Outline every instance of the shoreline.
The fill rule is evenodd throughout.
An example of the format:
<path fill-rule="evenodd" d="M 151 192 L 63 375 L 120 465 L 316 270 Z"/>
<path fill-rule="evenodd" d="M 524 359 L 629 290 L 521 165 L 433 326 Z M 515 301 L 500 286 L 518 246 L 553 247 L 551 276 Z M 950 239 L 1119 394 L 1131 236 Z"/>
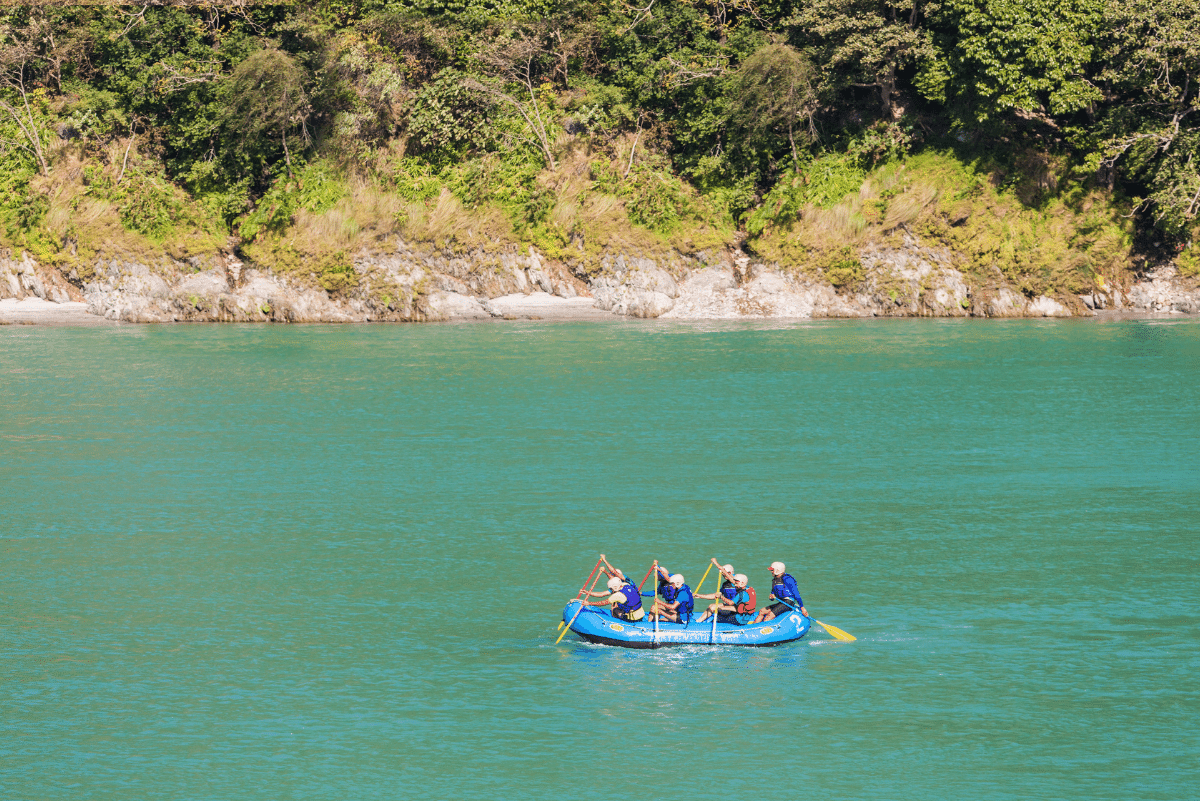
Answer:
<path fill-rule="evenodd" d="M 737 321 L 897 318 L 1091 318 L 1116 315 L 1165 316 L 1200 314 L 1200 279 L 1166 265 L 1119 285 L 1102 282 L 1085 294 L 1026 295 L 1007 284 L 957 270 L 951 253 L 923 247 L 913 239 L 891 251 L 877 253 L 859 282 L 835 287 L 825 276 L 802 273 L 755 261 L 739 250 L 655 259 L 613 254 L 596 273 L 578 272 L 578 267 L 546 259 L 541 254 L 429 253 L 402 246 L 392 254 L 362 252 L 353 257 L 353 281 L 345 286 L 325 287 L 315 278 L 261 269 L 226 254 L 206 260 L 142 262 L 105 259 L 71 270 L 39 264 L 22 251 L 19 258 L 0 251 L 0 323 L 87 326 L 129 323 L 224 322 L 337 323 L 483 321 L 488 320 L 605 321 L 634 319 Z"/>
<path fill-rule="evenodd" d="M 857 317 L 835 316 L 805 317 L 800 316 L 652 318 L 613 314 L 579 298 L 570 303 L 560 304 L 548 301 L 545 293 L 534 293 L 525 304 L 511 295 L 492 301 L 500 314 L 457 316 L 427 322 L 445 324 L 531 322 L 553 322 L 564 323 L 589 322 L 752 323 L 804 323 L 860 320 L 949 319 L 945 317 L 913 317 L 885 316 Z M 185 324 L 217 325 L 235 322 L 265 325 L 278 323 L 271 320 L 248 321 L 192 320 L 132 322 L 111 319 L 91 313 L 84 302 L 56 303 L 31 296 L 20 301 L 11 298 L 0 300 L 0 327 L 18 326 L 65 327 L 85 328 Z M 1200 314 L 1171 310 L 1163 311 L 1103 310 L 1091 314 L 1049 319 L 1103 322 L 1130 320 L 1185 320 L 1199 318 Z M 292 325 L 384 325 L 411 324 L 415 321 L 393 320 L 348 320 L 344 321 L 298 321 Z M 952 319 L 983 321 L 1048 319 L 1043 317 L 1012 317 L 960 316 Z"/>
<path fill-rule="evenodd" d="M 34 297 L 28 297 L 19 301 L 11 298 L 0 300 L 0 326 L 17 326 L 28 325 L 62 327 L 113 327 L 125 324 L 88 312 L 88 303 L 70 301 L 61 303 Z"/>

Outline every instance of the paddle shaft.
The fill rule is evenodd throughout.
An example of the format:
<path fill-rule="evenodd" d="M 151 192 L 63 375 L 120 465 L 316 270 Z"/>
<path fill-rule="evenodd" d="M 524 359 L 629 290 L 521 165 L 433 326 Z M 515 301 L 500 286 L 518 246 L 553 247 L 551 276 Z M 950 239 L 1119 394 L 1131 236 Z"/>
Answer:
<path fill-rule="evenodd" d="M 694 592 L 699 592 L 703 585 L 710 570 L 711 570 L 712 564 L 710 564 L 703 575 L 701 581 Z"/>
<path fill-rule="evenodd" d="M 592 580 L 603 559 L 603 554 L 598 561 L 581 587 L 580 591 L 574 596 L 578 599 L 580 598 L 585 589 Z M 564 624 L 560 621 L 558 626 L 558 630 L 562 630 Z"/>
<path fill-rule="evenodd" d="M 836 627 L 828 625 L 809 616 L 809 619 L 821 626 L 828 634 L 838 640 L 848 642 L 854 641 L 858 638 Z M 776 599 L 797 611 L 800 611 L 798 606 L 789 603 L 790 599 Z"/>
<path fill-rule="evenodd" d="M 652 573 L 656 573 L 656 568 L 653 564 L 638 586 L 639 592 L 640 593 L 644 587 L 644 585 Z"/>
<path fill-rule="evenodd" d="M 842 630 L 836 627 L 828 625 L 808 615 L 809 619 L 821 626 L 828 634 L 838 640 L 848 642 L 857 640 L 857 638 Z M 796 611 L 800 611 L 800 607 L 790 601 L 792 599 L 783 599 L 777 598 L 776 600 L 788 606 Z"/>
<path fill-rule="evenodd" d="M 575 614 L 556 640 L 555 645 L 559 644 L 570 628 L 578 617 L 584 607 L 584 603 L 581 599 L 579 608 Z M 599 578 L 599 574 L 598 572 L 592 581 L 592 585 L 588 589 L 589 595 L 596 582 Z"/>
<path fill-rule="evenodd" d="M 656 613 L 654 616 L 654 632 L 652 640 L 652 647 L 656 647 L 659 628 L 659 620 L 660 614 Z M 653 564 L 653 573 L 657 576 L 659 568 L 659 564 L 656 559 Z M 656 592 L 655 601 L 657 604 L 657 594 Z"/>
<path fill-rule="evenodd" d="M 712 625 L 710 635 L 710 644 L 715 643 L 715 638 L 717 619 L 719 615 L 721 595 L 720 584 L 715 594 Z M 718 577 L 724 574 L 723 567 L 713 558 L 710 566 L 717 565 L 719 570 Z M 729 578 L 732 582 L 732 577 Z"/>

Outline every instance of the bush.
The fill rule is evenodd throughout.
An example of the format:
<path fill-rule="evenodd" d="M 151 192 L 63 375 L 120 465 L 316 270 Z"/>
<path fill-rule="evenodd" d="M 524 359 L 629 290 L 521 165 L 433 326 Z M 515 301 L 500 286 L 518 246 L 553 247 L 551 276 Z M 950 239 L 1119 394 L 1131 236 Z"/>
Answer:
<path fill-rule="evenodd" d="M 673 175 L 663 160 L 651 156 L 634 165 L 627 175 L 622 175 L 618 167 L 608 161 L 592 161 L 590 168 L 595 187 L 602 192 L 622 198 L 631 222 L 662 235 L 668 235 L 676 231 L 684 221 L 695 216 L 699 210 L 695 201 L 694 192 L 677 176 Z"/>
<path fill-rule="evenodd" d="M 489 125 L 491 105 L 483 94 L 468 87 L 466 75 L 454 69 L 444 69 L 417 92 L 408 114 L 407 129 L 418 151 L 426 154 L 435 162 L 455 161 L 464 150 L 483 147 L 491 141 L 491 129 Z"/>
<path fill-rule="evenodd" d="M 1178 270 L 1182 275 L 1192 277 L 1200 277 L 1200 246 L 1193 241 L 1180 253 L 1175 262 Z"/>
<path fill-rule="evenodd" d="M 344 251 L 337 251 L 326 256 L 318 262 L 318 281 L 325 290 L 331 294 L 343 294 L 358 285 L 358 278 L 352 264 Z"/>
<path fill-rule="evenodd" d="M 784 225 L 797 219 L 806 205 L 821 209 L 830 209 L 849 195 L 858 192 L 866 176 L 856 157 L 850 154 L 830 154 L 785 171 L 775 186 L 764 198 L 760 206 L 748 215 L 745 221 L 748 233 L 755 237 L 771 226 Z"/>
<path fill-rule="evenodd" d="M 848 246 L 830 254 L 828 263 L 824 267 L 824 272 L 827 279 L 832 285 L 838 288 L 845 288 L 862 282 L 864 278 L 863 265 Z"/>
<path fill-rule="evenodd" d="M 185 218 L 184 199 L 176 188 L 162 179 L 150 176 L 132 175 L 125 182 L 109 190 L 109 196 L 118 202 L 118 210 L 122 223 L 127 230 L 134 231 L 156 240 L 162 240 L 170 234 L 181 219 Z"/>
<path fill-rule="evenodd" d="M 335 172 L 329 162 L 323 160 L 304 166 L 291 180 L 279 176 L 257 204 L 255 209 L 246 215 L 240 223 L 239 232 L 243 239 L 254 240 L 264 233 L 281 233 L 293 222 L 296 212 L 303 209 L 317 215 L 331 208 L 347 194 L 346 181 Z"/>

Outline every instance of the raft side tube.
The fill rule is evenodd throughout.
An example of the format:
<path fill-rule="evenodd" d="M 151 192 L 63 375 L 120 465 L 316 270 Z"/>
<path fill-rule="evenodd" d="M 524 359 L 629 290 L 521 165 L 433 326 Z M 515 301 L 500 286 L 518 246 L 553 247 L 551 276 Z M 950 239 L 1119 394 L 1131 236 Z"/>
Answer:
<path fill-rule="evenodd" d="M 605 608 L 589 607 L 579 610 L 580 602 L 573 599 L 563 610 L 563 621 L 570 625 L 572 631 L 589 642 L 631 648 L 655 648 L 680 645 L 718 645 L 759 647 L 779 645 L 800 640 L 809 631 L 810 621 L 796 610 L 763 623 L 744 625 L 717 623 L 715 629 L 711 621 L 686 624 L 660 622 L 656 634 L 654 622 L 643 620 L 635 623 L 615 618 Z"/>

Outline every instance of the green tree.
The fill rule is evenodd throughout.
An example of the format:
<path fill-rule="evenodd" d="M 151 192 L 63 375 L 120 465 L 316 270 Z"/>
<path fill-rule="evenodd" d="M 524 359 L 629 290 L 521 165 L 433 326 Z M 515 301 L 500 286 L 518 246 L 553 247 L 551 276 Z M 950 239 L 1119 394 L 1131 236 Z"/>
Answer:
<path fill-rule="evenodd" d="M 294 57 L 276 48 L 266 48 L 255 52 L 235 68 L 223 91 L 225 102 L 223 121 L 226 128 L 244 137 L 244 148 L 251 149 L 258 143 L 278 137 L 283 153 L 288 177 L 292 175 L 291 149 L 288 143 L 289 134 L 300 137 L 304 147 L 312 142 L 307 122 L 313 111 L 306 88 L 307 76 Z"/>
<path fill-rule="evenodd" d="M 924 27 L 920 0 L 812 0 L 800 8 L 787 22 L 798 42 L 815 50 L 822 65 L 831 71 L 828 88 L 836 90 L 849 85 L 876 89 L 879 94 L 881 116 L 888 120 L 900 118 L 904 110 L 895 103 L 901 71 L 914 64 L 935 57 L 928 29 Z"/>
<path fill-rule="evenodd" d="M 760 48 L 738 68 L 731 83 L 730 118 L 732 124 L 754 138 L 781 137 L 785 132 L 794 163 L 798 166 L 800 159 L 796 140 L 798 135 L 804 140 L 815 137 L 816 131 L 814 119 L 817 111 L 816 72 L 813 66 L 799 51 L 789 45 L 775 44 Z"/>
<path fill-rule="evenodd" d="M 945 0 L 936 13 L 941 56 L 950 75 L 949 93 L 967 106 L 967 114 L 980 122 L 1019 110 L 1046 115 L 1063 115 L 1087 108 L 1101 99 L 1101 93 L 1088 75 L 1095 51 L 1094 35 L 1103 18 L 1103 0 Z"/>
<path fill-rule="evenodd" d="M 0 17 L 0 110 L 20 134 L 9 143 L 27 152 L 44 176 L 49 170 L 44 144 L 47 134 L 45 128 L 45 115 L 41 108 L 45 90 L 39 86 L 49 77 L 55 54 L 55 21 L 46 9 L 35 8 L 26 13 L 20 11 Z"/>
<path fill-rule="evenodd" d="M 553 54 L 545 26 L 517 26 L 479 48 L 477 57 L 487 75 L 482 79 L 472 79 L 466 84 L 472 89 L 519 114 L 524 123 L 524 141 L 539 150 L 547 165 L 553 170 L 557 165 L 552 144 L 556 136 L 555 123 L 548 101 L 549 77 L 552 73 Z"/>
<path fill-rule="evenodd" d="M 1092 135 L 1100 140 L 1093 160 L 1111 187 L 1120 171 L 1135 194 L 1141 196 L 1156 224 L 1175 239 L 1187 238 L 1200 216 L 1200 34 L 1200 6 L 1188 0 L 1113 0 L 1108 4 L 1101 36 L 1104 65 L 1099 78 L 1107 89 L 1109 103 Z"/>

